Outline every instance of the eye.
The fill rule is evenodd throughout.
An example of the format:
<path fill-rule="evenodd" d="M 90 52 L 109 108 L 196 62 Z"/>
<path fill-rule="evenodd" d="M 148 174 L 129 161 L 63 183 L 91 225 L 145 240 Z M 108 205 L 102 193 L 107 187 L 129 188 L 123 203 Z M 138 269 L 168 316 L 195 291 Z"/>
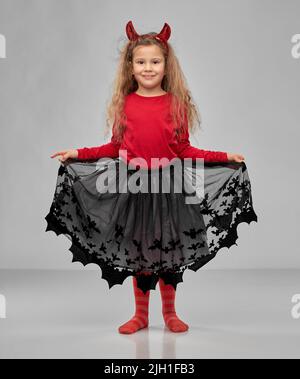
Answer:
<path fill-rule="evenodd" d="M 136 61 L 137 64 L 142 64 L 145 62 L 141 61 Z M 158 64 L 161 62 L 159 61 L 153 61 L 154 64 Z"/>

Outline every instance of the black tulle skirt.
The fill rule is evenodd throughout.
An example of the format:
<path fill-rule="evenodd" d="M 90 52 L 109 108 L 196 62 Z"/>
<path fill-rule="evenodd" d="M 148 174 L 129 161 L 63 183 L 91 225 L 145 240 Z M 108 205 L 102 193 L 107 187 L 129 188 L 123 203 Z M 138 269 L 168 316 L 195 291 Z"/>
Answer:
<path fill-rule="evenodd" d="M 46 217 L 47 225 L 46 231 L 54 231 L 57 235 L 64 234 L 72 243 L 69 249 L 73 255 L 73 262 L 81 262 L 84 266 L 92 262 L 101 268 L 102 278 L 108 282 L 109 288 L 117 284 L 121 285 L 128 276 L 136 276 L 138 287 L 145 292 L 150 289 L 155 289 L 159 278 L 176 289 L 177 284 L 183 281 L 183 274 L 186 269 L 196 271 L 214 258 L 218 251 L 223 247 L 229 248 L 237 242 L 237 227 L 239 223 L 257 221 L 257 216 L 253 208 L 250 179 L 245 163 L 205 163 L 200 166 L 194 162 L 189 165 L 183 164 L 150 170 L 141 170 L 128 166 L 120 157 L 112 159 L 107 158 L 96 161 L 85 161 L 69 160 L 59 166 L 54 198 L 50 210 Z"/>

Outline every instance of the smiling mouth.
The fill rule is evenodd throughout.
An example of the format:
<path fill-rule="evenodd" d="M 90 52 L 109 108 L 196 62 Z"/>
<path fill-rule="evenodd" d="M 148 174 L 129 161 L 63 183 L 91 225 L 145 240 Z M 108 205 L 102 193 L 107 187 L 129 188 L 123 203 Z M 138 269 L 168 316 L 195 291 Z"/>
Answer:
<path fill-rule="evenodd" d="M 145 75 L 142 77 L 147 78 L 152 78 L 155 76 L 153 75 Z"/>

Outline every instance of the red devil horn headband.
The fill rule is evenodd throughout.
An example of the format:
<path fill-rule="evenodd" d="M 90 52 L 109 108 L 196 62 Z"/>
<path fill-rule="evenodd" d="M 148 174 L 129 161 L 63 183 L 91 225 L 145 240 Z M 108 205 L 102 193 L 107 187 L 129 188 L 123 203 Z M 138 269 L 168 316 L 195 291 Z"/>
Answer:
<path fill-rule="evenodd" d="M 165 23 L 161 31 L 157 34 L 153 36 L 151 35 L 146 35 L 144 36 L 151 37 L 157 39 L 164 44 L 168 50 L 168 46 L 167 42 L 170 37 L 171 33 L 171 29 L 169 25 Z M 129 21 L 126 26 L 126 32 L 127 36 L 130 41 L 134 41 L 138 40 L 141 36 L 137 33 L 133 26 L 132 21 Z"/>

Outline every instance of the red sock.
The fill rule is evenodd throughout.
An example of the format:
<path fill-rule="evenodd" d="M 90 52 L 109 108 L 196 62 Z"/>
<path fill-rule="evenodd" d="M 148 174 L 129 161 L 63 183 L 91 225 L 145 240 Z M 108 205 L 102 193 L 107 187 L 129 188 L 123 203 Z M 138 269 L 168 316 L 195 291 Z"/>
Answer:
<path fill-rule="evenodd" d="M 139 330 L 148 327 L 148 312 L 149 304 L 150 290 L 148 290 L 145 295 L 142 290 L 137 287 L 137 280 L 135 276 L 133 276 L 133 284 L 135 300 L 135 308 L 136 306 L 135 315 L 131 319 L 124 324 L 119 327 L 119 333 L 125 334 L 129 334 L 134 333 Z"/>
<path fill-rule="evenodd" d="M 159 277 L 159 283 L 161 295 L 162 303 L 162 310 L 165 323 L 168 328 L 173 332 L 183 332 L 188 330 L 189 326 L 181 320 L 178 317 L 175 310 L 175 299 L 176 291 L 171 284 L 165 285 L 164 281 Z"/>

